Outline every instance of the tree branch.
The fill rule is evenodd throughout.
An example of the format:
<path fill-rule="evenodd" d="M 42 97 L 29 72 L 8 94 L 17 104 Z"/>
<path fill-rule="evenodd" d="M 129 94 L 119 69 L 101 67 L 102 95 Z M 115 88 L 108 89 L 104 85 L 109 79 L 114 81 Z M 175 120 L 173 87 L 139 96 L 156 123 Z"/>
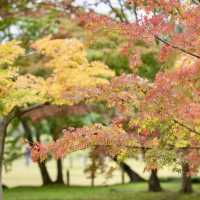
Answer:
<path fill-rule="evenodd" d="M 175 49 L 182 51 L 182 52 L 190 55 L 196 58 L 200 59 L 200 56 L 191 52 L 188 51 L 182 48 L 172 44 L 169 42 L 168 42 L 165 40 L 156 35 L 155 34 L 155 39 L 156 39 L 161 42 L 169 46 L 170 46 Z"/>
<path fill-rule="evenodd" d="M 18 115 L 22 116 L 23 115 L 34 110 L 39 109 L 47 105 L 49 105 L 48 101 L 47 103 L 34 105 L 26 108 L 23 108 L 19 109 Z"/>
<path fill-rule="evenodd" d="M 200 1 L 198 0 L 191 0 L 192 2 L 193 3 L 197 5 L 199 5 L 200 3 Z"/>
<path fill-rule="evenodd" d="M 138 25 L 139 21 L 137 11 L 137 4 L 138 3 L 134 2 L 133 10 L 135 17 L 136 22 Z"/>
<path fill-rule="evenodd" d="M 198 135 L 200 135 L 200 132 L 196 131 L 196 130 L 188 126 L 183 123 L 178 121 L 177 119 L 173 119 L 173 122 L 176 123 L 181 126 L 194 133 Z"/>

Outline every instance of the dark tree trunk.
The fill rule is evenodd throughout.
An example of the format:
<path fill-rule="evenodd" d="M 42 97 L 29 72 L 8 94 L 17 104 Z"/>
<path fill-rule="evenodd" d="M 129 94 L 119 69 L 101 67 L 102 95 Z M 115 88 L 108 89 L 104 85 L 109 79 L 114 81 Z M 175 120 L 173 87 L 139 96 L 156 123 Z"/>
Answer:
<path fill-rule="evenodd" d="M 7 131 L 7 127 L 8 125 L 11 121 L 16 115 L 18 111 L 17 107 L 16 109 L 15 107 L 6 117 L 2 118 L 1 122 L 0 123 L 0 200 L 3 199 L 3 191 L 2 174 L 3 164 L 4 150 L 5 142 Z"/>
<path fill-rule="evenodd" d="M 5 143 L 6 133 L 7 124 L 5 119 L 3 119 L 0 124 L 0 199 L 3 199 L 3 190 L 2 177 L 3 161 L 4 147 Z"/>
<path fill-rule="evenodd" d="M 47 170 L 45 162 L 38 162 L 38 167 L 39 165 L 40 172 L 42 179 L 43 185 L 48 185 L 53 183 L 51 179 Z"/>
<path fill-rule="evenodd" d="M 143 182 L 147 181 L 143 178 L 141 176 L 131 169 L 129 165 L 128 165 L 124 162 L 120 162 L 117 164 L 119 164 L 122 170 L 126 173 L 130 180 L 130 183 Z M 116 162 L 118 162 L 116 157 L 115 156 L 113 160 Z"/>
<path fill-rule="evenodd" d="M 45 162 L 38 162 L 38 165 L 40 172 L 43 184 L 44 185 L 48 185 L 53 183 L 53 181 L 51 179 L 47 169 L 46 164 Z M 22 119 L 21 117 L 21 120 L 23 127 L 25 131 L 25 136 L 30 143 L 32 144 L 34 141 L 33 142 L 32 132 L 26 120 L 27 119 Z M 39 143 L 39 136 L 37 136 L 37 139 Z"/>
<path fill-rule="evenodd" d="M 96 170 L 96 162 L 95 155 L 91 154 L 91 159 L 92 161 L 90 169 L 91 177 L 91 186 L 94 187 L 95 185 Z"/>
<path fill-rule="evenodd" d="M 60 184 L 64 184 L 63 173 L 62 159 L 58 159 L 56 162 L 57 168 L 57 177 L 55 183 Z M 60 127 L 52 130 L 53 135 L 53 139 L 55 142 L 58 138 L 60 133 L 61 132 Z"/>
<path fill-rule="evenodd" d="M 158 192 L 162 191 L 161 184 L 160 186 L 160 181 L 157 174 L 157 169 L 153 169 L 152 171 L 151 169 L 151 173 L 148 183 L 150 193 L 151 192 Z"/>
<path fill-rule="evenodd" d="M 63 160 L 59 159 L 57 161 L 57 177 L 55 183 L 60 184 L 64 184 L 63 175 L 62 169 L 63 171 L 62 165 L 62 161 Z"/>
<path fill-rule="evenodd" d="M 188 163 L 183 163 L 182 166 L 182 183 L 181 192 L 184 193 L 191 193 L 193 192 L 192 185 L 191 177 L 192 176 L 188 175 L 189 170 L 189 166 Z"/>
<path fill-rule="evenodd" d="M 130 166 L 129 166 L 124 162 L 120 162 L 120 166 L 123 171 L 127 174 L 130 180 L 130 183 L 143 182 L 147 181 L 143 178 L 137 173 L 130 168 Z"/>

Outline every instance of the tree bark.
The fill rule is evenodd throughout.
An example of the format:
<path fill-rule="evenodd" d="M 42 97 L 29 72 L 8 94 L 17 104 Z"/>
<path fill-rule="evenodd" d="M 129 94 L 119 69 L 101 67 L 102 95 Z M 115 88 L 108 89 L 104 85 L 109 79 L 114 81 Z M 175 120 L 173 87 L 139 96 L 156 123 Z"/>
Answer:
<path fill-rule="evenodd" d="M 4 150 L 6 134 L 7 134 L 7 127 L 8 125 L 14 117 L 19 116 L 21 115 L 19 114 L 25 114 L 25 113 L 30 111 L 34 109 L 36 109 L 44 105 L 35 105 L 35 106 L 27 108 L 23 110 L 19 110 L 19 108 L 18 107 L 14 107 L 11 112 L 6 115 L 8 116 L 3 117 L 1 121 L 0 122 L 0 200 L 4 199 L 3 198 L 2 174 L 3 162 Z"/>
<path fill-rule="evenodd" d="M 132 183 L 145 182 L 146 180 L 140 176 L 140 175 L 130 168 L 131 167 L 124 162 L 120 162 L 117 164 L 119 164 L 122 170 L 126 173 L 130 180 L 130 183 Z M 116 157 L 115 156 L 113 160 L 116 162 L 118 162 Z"/>
<path fill-rule="evenodd" d="M 43 185 L 48 185 L 53 183 L 51 179 L 47 170 L 45 162 L 38 162 L 38 167 L 39 165 L 40 172 L 42 179 Z"/>
<path fill-rule="evenodd" d="M 137 173 L 131 169 L 129 165 L 128 165 L 124 162 L 120 162 L 119 164 L 121 168 L 128 176 L 130 180 L 130 183 L 133 183 L 144 182 L 147 181 L 143 178 Z"/>
<path fill-rule="evenodd" d="M 57 168 L 57 177 L 55 183 L 58 184 L 64 184 L 63 173 L 62 159 L 58 159 L 56 162 Z M 55 142 L 58 138 L 61 131 L 60 128 L 61 127 L 57 128 L 56 128 L 52 130 L 53 135 L 53 139 Z"/>
<path fill-rule="evenodd" d="M 45 162 L 37 162 L 40 172 L 42 180 L 43 185 L 48 185 L 53 183 L 53 181 L 51 179 L 47 169 L 46 164 Z M 30 143 L 32 144 L 34 142 L 33 139 L 32 135 L 32 131 L 29 126 L 26 120 L 26 119 L 21 118 L 21 120 L 23 127 L 25 131 L 25 136 Z M 39 140 L 39 135 L 37 139 Z"/>
<path fill-rule="evenodd" d="M 153 169 L 152 171 L 151 169 L 151 173 L 148 183 L 150 193 L 151 192 L 158 192 L 162 191 L 161 184 L 160 186 L 160 181 L 157 174 L 157 169 Z"/>
<path fill-rule="evenodd" d="M 16 115 L 18 111 L 18 108 L 14 108 L 6 117 L 3 117 L 0 123 L 0 200 L 3 199 L 3 191 L 2 174 L 3 164 L 4 150 L 5 142 L 7 131 L 7 127 L 10 122 Z"/>
<path fill-rule="evenodd" d="M 3 199 L 3 190 L 2 175 L 3 163 L 4 147 L 5 143 L 6 133 L 7 124 L 6 119 L 2 119 L 1 123 L 0 124 L 0 199 Z"/>
<path fill-rule="evenodd" d="M 192 182 L 191 177 L 188 173 L 189 171 L 189 167 L 188 163 L 183 163 L 182 166 L 182 181 L 181 192 L 184 193 L 192 193 L 193 191 L 192 186 Z"/>
<path fill-rule="evenodd" d="M 55 183 L 60 184 L 64 184 L 63 176 L 63 172 L 62 169 L 63 171 L 62 165 L 62 161 L 63 160 L 59 159 L 57 161 L 57 177 Z"/>

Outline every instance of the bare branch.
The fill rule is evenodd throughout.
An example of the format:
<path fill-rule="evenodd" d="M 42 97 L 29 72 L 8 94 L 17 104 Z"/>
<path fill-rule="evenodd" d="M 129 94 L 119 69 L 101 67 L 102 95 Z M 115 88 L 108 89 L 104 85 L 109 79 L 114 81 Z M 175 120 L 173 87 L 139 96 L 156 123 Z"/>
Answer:
<path fill-rule="evenodd" d="M 176 119 L 173 119 L 173 122 L 181 126 L 194 133 L 198 135 L 200 135 L 200 132 L 199 132 L 192 128 L 181 122 Z"/>
<path fill-rule="evenodd" d="M 156 35 L 155 34 L 155 39 L 156 39 L 161 42 L 169 46 L 170 46 L 175 49 L 182 51 L 182 52 L 190 55 L 196 58 L 200 59 L 200 56 L 191 52 L 184 49 L 178 46 L 174 45 L 169 42 L 168 42 L 165 40 Z"/>

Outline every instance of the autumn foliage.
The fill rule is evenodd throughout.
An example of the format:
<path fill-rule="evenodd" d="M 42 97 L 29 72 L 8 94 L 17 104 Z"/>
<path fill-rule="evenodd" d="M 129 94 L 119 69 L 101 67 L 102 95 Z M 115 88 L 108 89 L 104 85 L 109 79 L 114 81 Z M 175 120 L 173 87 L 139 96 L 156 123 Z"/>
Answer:
<path fill-rule="evenodd" d="M 114 119 L 107 125 L 101 125 L 97 124 L 77 129 L 71 128 L 63 131 L 64 135 L 55 142 L 48 144 L 33 144 L 32 153 L 33 160 L 44 160 L 50 152 L 55 158 L 59 158 L 70 152 L 94 146 L 104 146 L 112 156 L 123 154 L 129 155 L 131 152 L 137 154 L 143 151 L 147 165 L 147 169 L 157 168 L 172 164 L 175 169 L 183 163 L 189 163 L 190 173 L 197 172 L 200 162 L 199 157 L 200 143 L 200 107 L 199 103 L 200 87 L 199 79 L 200 75 L 199 65 L 200 51 L 199 47 L 200 41 L 199 34 L 200 4 L 186 1 L 167 0 L 157 1 L 151 0 L 143 1 L 130 0 L 126 2 L 131 6 L 137 5 L 136 9 L 137 19 L 125 22 L 121 22 L 106 16 L 98 15 L 93 12 L 86 13 L 78 18 L 79 23 L 87 29 L 93 37 L 113 31 L 123 37 L 123 43 L 120 48 L 121 52 L 129 57 L 129 63 L 133 73 L 117 76 L 105 65 L 97 61 L 91 63 L 87 59 L 83 44 L 74 39 L 53 39 L 47 37 L 35 42 L 32 46 L 41 57 L 41 62 L 53 71 L 47 79 L 33 77 L 29 75 L 16 77 L 15 81 L 7 78 L 12 70 L 6 71 L 5 78 L 1 78 L 5 85 L 15 91 L 16 87 L 18 91 L 27 92 L 25 85 L 28 84 L 30 88 L 27 93 L 31 93 L 30 103 L 36 100 L 35 94 L 39 94 L 36 101 L 48 102 L 61 105 L 74 105 L 83 102 L 87 104 L 97 102 L 104 102 L 108 108 L 115 108 Z M 151 48 L 156 49 L 156 56 L 163 67 L 153 82 L 139 77 L 137 71 L 141 62 L 141 55 L 145 45 L 146 49 Z M 10 108 L 16 105 L 13 92 L 6 95 L 5 99 L 8 103 L 2 112 L 8 112 Z M 0 58 L 0 62 L 6 65 L 13 61 L 17 56 L 22 54 L 23 50 L 19 49 L 18 53 L 10 54 L 6 59 Z M 167 60 L 173 58 L 180 59 L 186 55 L 188 56 L 177 64 L 168 68 L 164 67 Z M 23 97 L 20 104 L 27 102 L 27 97 Z M 1 46 L 3 52 L 6 46 Z M 2 95 L 5 95 L 2 87 Z"/>

